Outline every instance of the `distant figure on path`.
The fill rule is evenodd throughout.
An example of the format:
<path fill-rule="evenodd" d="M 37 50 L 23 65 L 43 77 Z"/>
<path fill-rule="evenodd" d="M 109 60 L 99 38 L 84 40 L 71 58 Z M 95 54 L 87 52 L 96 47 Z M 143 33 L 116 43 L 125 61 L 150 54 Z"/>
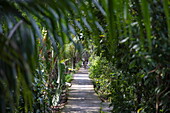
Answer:
<path fill-rule="evenodd" d="M 86 51 L 82 54 L 82 58 L 83 64 L 81 65 L 85 68 L 83 69 L 86 69 L 88 64 L 88 59 L 90 56 L 88 52 Z"/>

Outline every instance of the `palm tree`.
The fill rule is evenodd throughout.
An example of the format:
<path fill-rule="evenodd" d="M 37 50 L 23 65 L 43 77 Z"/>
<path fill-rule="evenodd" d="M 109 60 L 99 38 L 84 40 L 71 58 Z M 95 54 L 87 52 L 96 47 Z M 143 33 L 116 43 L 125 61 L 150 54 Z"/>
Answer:
<path fill-rule="evenodd" d="M 75 24 L 82 29 L 86 28 L 79 23 L 82 22 L 87 26 L 90 27 L 87 21 L 86 16 L 83 16 L 79 8 L 83 8 L 86 4 L 84 2 L 72 1 L 66 1 L 68 0 L 61 1 L 57 1 L 53 0 L 49 1 L 42 1 L 38 0 L 34 1 L 30 0 L 16 1 L 12 1 L 8 0 L 6 1 L 0 1 L 0 15 L 1 13 L 0 20 L 0 44 L 1 48 L 0 63 L 0 76 L 0 89 L 1 91 L 0 95 L 1 103 L 1 107 L 0 111 L 3 113 L 6 112 L 19 112 L 20 110 L 19 106 L 23 103 L 24 110 L 25 112 L 32 111 L 33 107 L 33 89 L 34 91 L 33 82 L 35 78 L 41 79 L 42 75 L 42 68 L 40 59 L 46 59 L 46 55 L 48 54 L 48 50 L 53 51 L 54 57 L 50 67 L 46 71 L 50 73 L 57 64 L 57 78 L 60 79 L 62 78 L 61 70 L 60 61 L 62 56 L 61 52 L 64 48 L 64 44 L 69 42 L 73 42 L 71 34 L 77 35 L 74 24 Z M 61 84 L 60 80 L 55 80 L 58 81 L 58 88 L 60 89 Z M 47 32 L 45 35 L 43 32 L 44 28 Z M 75 20 L 80 18 L 80 20 Z M 49 62 L 45 65 L 47 66 Z M 38 71 L 38 76 L 36 75 Z M 43 41 L 48 40 L 50 41 Z"/>

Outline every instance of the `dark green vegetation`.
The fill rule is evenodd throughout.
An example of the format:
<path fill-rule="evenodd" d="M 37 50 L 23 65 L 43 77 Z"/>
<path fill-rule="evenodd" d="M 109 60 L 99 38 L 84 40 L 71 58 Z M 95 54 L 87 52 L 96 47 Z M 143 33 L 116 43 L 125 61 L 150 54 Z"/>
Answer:
<path fill-rule="evenodd" d="M 109 11 L 113 11 L 113 15 L 110 15 L 112 19 L 102 20 L 108 23 L 108 29 L 105 36 L 101 36 L 93 40 L 94 47 L 91 58 L 91 64 L 90 68 L 91 76 L 95 84 L 95 87 L 99 95 L 103 98 L 108 99 L 113 107 L 113 113 L 129 113 L 133 111 L 144 113 L 170 113 L 170 34 L 169 29 L 170 31 L 170 2 L 163 0 L 164 1 L 155 0 L 151 1 L 147 0 L 141 0 L 141 3 L 137 0 L 126 1 L 122 1 L 118 2 L 113 0 L 111 4 L 116 5 L 110 8 L 115 8 L 114 10 L 110 9 Z M 108 16 L 110 13 L 108 11 Z"/>
<path fill-rule="evenodd" d="M 70 73 L 75 67 L 75 63 L 79 61 L 80 58 L 76 56 L 81 48 L 81 46 L 75 37 L 76 33 L 73 27 L 69 21 L 70 15 L 68 18 L 69 10 L 70 6 L 75 5 L 71 2 L 63 1 L 58 3 L 53 0 L 48 1 L 36 0 L 28 0 L 22 1 L 16 0 L 0 0 L 0 52 L 1 50 L 0 59 L 0 113 L 10 112 L 27 112 L 32 111 L 37 113 L 42 112 L 50 112 L 52 107 L 53 106 L 57 106 L 60 100 L 60 95 L 65 87 L 65 82 L 70 82 L 72 78 Z"/>
<path fill-rule="evenodd" d="M 111 106 L 113 106 L 113 112 L 118 113 L 129 113 L 133 111 L 145 113 L 166 113 L 170 112 L 170 25 L 170 2 L 167 0 L 21 0 L 0 0 L 0 84 L 0 113 L 11 112 L 51 112 L 51 106 L 56 106 L 60 99 L 60 95 L 65 85 L 65 81 L 69 81 L 69 75 L 65 76 L 65 72 L 69 72 L 68 68 L 74 69 L 81 58 L 79 53 L 82 48 L 81 42 L 91 55 L 91 60 L 90 75 L 94 82 L 99 95 L 111 102 Z"/>

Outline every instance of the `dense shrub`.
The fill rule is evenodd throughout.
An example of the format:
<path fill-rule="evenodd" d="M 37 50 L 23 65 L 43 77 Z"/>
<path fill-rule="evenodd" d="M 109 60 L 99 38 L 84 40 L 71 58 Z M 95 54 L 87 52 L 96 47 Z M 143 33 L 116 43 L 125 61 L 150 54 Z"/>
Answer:
<path fill-rule="evenodd" d="M 117 2 L 111 1 L 116 4 L 113 14 L 111 23 L 107 24 L 111 26 L 106 31 L 107 35 L 99 36 L 93 39 L 92 38 L 93 49 L 91 52 L 95 56 L 91 56 L 91 60 L 90 75 L 96 85 L 97 91 L 100 95 L 105 94 L 113 107 L 113 113 L 129 113 L 132 111 L 146 113 L 166 113 L 170 112 L 170 80 L 170 74 L 169 72 L 170 68 L 169 64 L 170 62 L 169 58 L 170 54 L 170 46 L 168 33 L 169 26 L 169 22 L 165 21 L 169 18 L 166 11 L 169 11 L 169 2 L 165 1 L 156 1 L 158 0 L 150 1 L 144 0 L 140 1 L 132 0 L 127 4 L 124 2 Z M 108 22 L 107 16 L 105 20 L 103 16 L 102 21 Z M 99 20 L 101 20 L 101 16 L 98 16 Z M 124 7 L 125 3 L 128 7 Z M 127 11 L 126 13 L 123 11 Z M 124 13 L 124 17 L 122 16 Z"/>
<path fill-rule="evenodd" d="M 90 78 L 92 78 L 95 86 L 95 89 L 99 95 L 100 96 L 104 98 L 107 98 L 111 93 L 109 89 L 111 88 L 110 85 L 111 87 L 110 83 L 111 85 L 110 75 L 111 77 L 111 72 L 113 71 L 113 67 L 112 67 L 111 63 L 109 63 L 106 59 L 106 58 L 98 56 L 91 56 L 90 61 L 91 62 L 89 72 L 90 70 Z"/>

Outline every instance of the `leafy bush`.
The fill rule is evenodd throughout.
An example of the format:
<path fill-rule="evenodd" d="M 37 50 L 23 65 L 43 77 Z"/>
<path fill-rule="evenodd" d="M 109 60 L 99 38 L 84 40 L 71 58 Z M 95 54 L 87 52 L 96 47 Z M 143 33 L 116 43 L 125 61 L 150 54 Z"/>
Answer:
<path fill-rule="evenodd" d="M 110 78 L 111 73 L 112 69 L 112 65 L 105 59 L 107 58 L 96 56 L 94 56 L 90 58 L 90 63 L 91 61 L 89 72 L 90 70 L 90 78 L 92 78 L 95 86 L 95 90 L 98 92 L 99 96 L 106 97 L 107 99 L 107 97 L 110 93 L 111 92 L 107 89 L 110 89 L 110 85 L 109 85 L 111 81 L 109 80 Z"/>
<path fill-rule="evenodd" d="M 80 61 L 76 63 L 76 70 L 79 70 L 82 66 L 82 61 Z"/>
<path fill-rule="evenodd" d="M 170 101 L 168 100 L 170 97 L 169 91 L 170 89 L 169 75 L 170 65 L 169 67 L 170 60 L 168 59 L 170 55 L 169 28 L 170 30 L 169 17 L 169 8 L 170 2 L 165 0 L 161 1 L 153 1 L 143 0 L 139 1 L 135 0 L 130 0 L 130 2 L 116 1 L 108 1 L 109 6 L 110 10 L 105 10 L 108 15 L 111 11 L 113 15 L 112 15 L 101 18 L 100 12 L 97 16 L 99 20 L 104 22 L 103 26 L 106 26 L 105 23 L 108 25 L 108 29 L 105 31 L 106 35 L 96 37 L 91 39 L 91 44 L 93 44 L 93 48 L 90 52 L 95 55 L 91 58 L 95 60 L 94 63 L 91 59 L 91 77 L 94 81 L 96 86 L 99 90 L 99 94 L 101 92 L 100 89 L 103 89 L 103 92 L 107 92 L 109 94 L 107 96 L 113 107 L 113 112 L 118 113 L 129 113 L 132 111 L 146 113 L 161 113 L 161 112 L 165 113 L 170 111 Z M 111 7 L 115 7 L 113 11 Z"/>
<path fill-rule="evenodd" d="M 106 59 L 106 58 L 99 56 L 92 56 L 90 62 L 91 60 L 90 69 L 90 78 L 92 78 L 94 83 L 95 89 L 100 97 L 105 100 L 107 100 L 111 102 L 114 107 L 114 112 L 127 112 L 132 111 L 135 107 L 134 90 L 134 86 L 128 84 L 127 79 L 129 78 L 123 78 L 123 73 L 118 71 L 114 69 L 113 64 Z M 132 82 L 131 84 L 133 84 Z"/>
<path fill-rule="evenodd" d="M 71 74 L 66 74 L 65 77 L 66 82 L 70 83 L 73 79 L 73 75 Z"/>

